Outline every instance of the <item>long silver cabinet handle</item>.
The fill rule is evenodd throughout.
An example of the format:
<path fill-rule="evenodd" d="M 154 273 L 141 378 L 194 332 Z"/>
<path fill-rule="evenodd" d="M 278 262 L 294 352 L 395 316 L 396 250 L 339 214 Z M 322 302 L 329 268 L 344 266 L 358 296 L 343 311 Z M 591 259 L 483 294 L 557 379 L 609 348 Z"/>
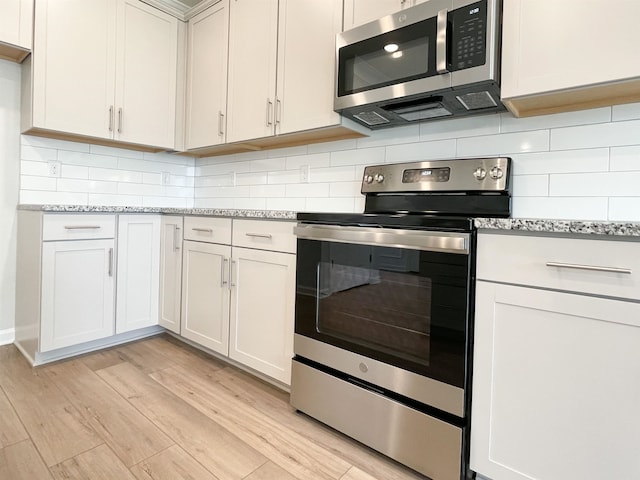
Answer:
<path fill-rule="evenodd" d="M 218 132 L 219 136 L 223 136 L 224 134 L 224 115 L 222 111 L 219 111 Z"/>
<path fill-rule="evenodd" d="M 121 133 L 122 131 L 123 119 L 123 110 L 124 109 L 120 108 L 118 110 L 118 130 L 117 128 L 118 133 Z"/>
<path fill-rule="evenodd" d="M 63 227 L 67 230 L 75 230 L 94 229 L 99 229 L 102 227 L 98 225 L 66 225 Z"/>
<path fill-rule="evenodd" d="M 179 232 L 181 229 L 178 225 L 174 226 L 174 239 L 173 237 L 174 244 L 174 251 L 179 251 L 180 249 L 180 237 Z"/>
<path fill-rule="evenodd" d="M 273 102 L 269 99 L 267 99 L 266 118 L 266 126 L 272 126 L 273 122 L 272 120 L 273 112 L 272 113 L 273 107 Z"/>
<path fill-rule="evenodd" d="M 223 261 L 221 267 L 221 286 L 227 285 L 229 283 L 228 282 L 225 278 L 225 271 L 227 271 L 227 265 L 229 261 L 229 259 L 227 258 L 223 258 Z"/>
<path fill-rule="evenodd" d="M 294 234 L 299 238 L 303 239 L 376 246 L 386 246 L 419 250 L 451 253 L 458 254 L 469 254 L 469 233 L 459 233 L 437 232 L 370 227 L 360 227 L 298 224 L 294 229 Z"/>
<path fill-rule="evenodd" d="M 235 260 L 231 260 L 230 265 L 229 276 L 230 288 L 232 288 L 236 286 L 236 283 L 234 283 L 233 278 L 233 274 L 234 266 L 236 265 L 236 261 Z"/>
<path fill-rule="evenodd" d="M 613 273 L 628 274 L 632 274 L 632 270 L 625 268 L 611 267 L 591 265 L 571 264 L 567 263 L 555 262 L 546 262 L 546 266 L 551 267 L 564 268 L 581 270 Z"/>
<path fill-rule="evenodd" d="M 272 235 L 270 234 L 251 233 L 245 233 L 246 236 L 251 237 L 256 237 L 261 238 L 272 239 Z"/>
<path fill-rule="evenodd" d="M 111 248 L 109 250 L 109 258 L 108 273 L 109 277 L 113 277 L 113 256 L 114 250 L 115 249 Z"/>
<path fill-rule="evenodd" d="M 280 99 L 276 98 L 275 123 L 277 124 L 281 124 L 282 107 L 282 103 Z"/>
<path fill-rule="evenodd" d="M 438 73 L 442 74 L 448 72 L 447 67 L 447 60 L 446 56 L 447 50 L 447 27 L 448 13 L 446 9 L 438 11 L 437 20 L 436 52 L 436 68 Z"/>
<path fill-rule="evenodd" d="M 213 229 L 211 228 L 206 228 L 192 227 L 193 232 L 194 231 L 208 233 L 213 233 Z"/>
<path fill-rule="evenodd" d="M 109 108 L 109 131 L 111 132 L 113 131 L 114 113 L 114 108 L 112 104 Z"/>

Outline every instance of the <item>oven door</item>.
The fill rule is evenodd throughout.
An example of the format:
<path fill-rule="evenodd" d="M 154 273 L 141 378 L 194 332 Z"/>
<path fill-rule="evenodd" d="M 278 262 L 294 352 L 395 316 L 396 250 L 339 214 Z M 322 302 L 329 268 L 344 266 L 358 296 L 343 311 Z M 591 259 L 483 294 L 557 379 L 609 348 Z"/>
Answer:
<path fill-rule="evenodd" d="M 337 370 L 349 371 L 359 378 L 439 409 L 463 416 L 464 393 L 470 312 L 470 285 L 471 273 L 470 250 L 471 234 L 360 227 L 351 227 L 301 224 L 296 227 L 298 238 L 295 330 L 297 355 Z M 355 354 L 354 358 L 345 357 L 345 352 Z M 421 391 L 427 392 L 423 399 Z"/>

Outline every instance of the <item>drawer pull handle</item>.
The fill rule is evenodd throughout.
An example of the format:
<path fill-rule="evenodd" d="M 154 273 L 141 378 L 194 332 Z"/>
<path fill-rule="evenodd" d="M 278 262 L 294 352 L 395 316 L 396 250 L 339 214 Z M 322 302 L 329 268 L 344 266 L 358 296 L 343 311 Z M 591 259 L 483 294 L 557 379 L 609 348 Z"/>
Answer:
<path fill-rule="evenodd" d="M 626 274 L 632 274 L 632 270 L 626 268 L 608 267 L 588 265 L 573 264 L 553 262 L 547 262 L 545 266 L 552 267 L 565 268 L 583 270 L 604 272 Z"/>
<path fill-rule="evenodd" d="M 213 233 L 213 229 L 211 228 L 203 228 L 193 227 L 192 230 L 197 232 L 212 233 Z"/>
<path fill-rule="evenodd" d="M 63 227 L 67 230 L 72 230 L 91 229 L 100 229 L 101 227 L 102 226 L 94 225 L 67 225 Z"/>
<path fill-rule="evenodd" d="M 113 277 L 113 257 L 114 249 L 110 247 L 109 252 L 108 271 L 108 273 L 109 277 Z"/>
<path fill-rule="evenodd" d="M 251 233 L 246 233 L 245 235 L 249 237 L 256 237 L 261 238 L 272 239 L 272 235 L 270 234 Z"/>

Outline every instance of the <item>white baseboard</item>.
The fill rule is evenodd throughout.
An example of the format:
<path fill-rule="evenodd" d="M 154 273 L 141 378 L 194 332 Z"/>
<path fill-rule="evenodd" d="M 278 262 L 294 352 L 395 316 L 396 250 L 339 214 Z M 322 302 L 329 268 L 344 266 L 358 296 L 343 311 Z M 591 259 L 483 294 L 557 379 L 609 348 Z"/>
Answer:
<path fill-rule="evenodd" d="M 12 328 L 10 329 L 0 330 L 0 345 L 4 345 L 11 344 L 14 342 L 15 338 L 15 330 L 16 329 Z"/>

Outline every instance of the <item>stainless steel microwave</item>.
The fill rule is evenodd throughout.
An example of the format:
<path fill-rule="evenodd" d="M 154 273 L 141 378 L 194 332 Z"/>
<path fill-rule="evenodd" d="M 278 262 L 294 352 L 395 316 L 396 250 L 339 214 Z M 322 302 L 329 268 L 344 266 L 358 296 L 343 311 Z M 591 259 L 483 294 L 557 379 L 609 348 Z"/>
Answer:
<path fill-rule="evenodd" d="M 336 94 L 334 102 L 334 110 L 372 129 L 407 124 L 411 122 L 507 110 L 500 101 L 499 90 L 500 52 L 501 0 L 428 0 L 415 6 L 338 34 L 336 46 Z"/>

